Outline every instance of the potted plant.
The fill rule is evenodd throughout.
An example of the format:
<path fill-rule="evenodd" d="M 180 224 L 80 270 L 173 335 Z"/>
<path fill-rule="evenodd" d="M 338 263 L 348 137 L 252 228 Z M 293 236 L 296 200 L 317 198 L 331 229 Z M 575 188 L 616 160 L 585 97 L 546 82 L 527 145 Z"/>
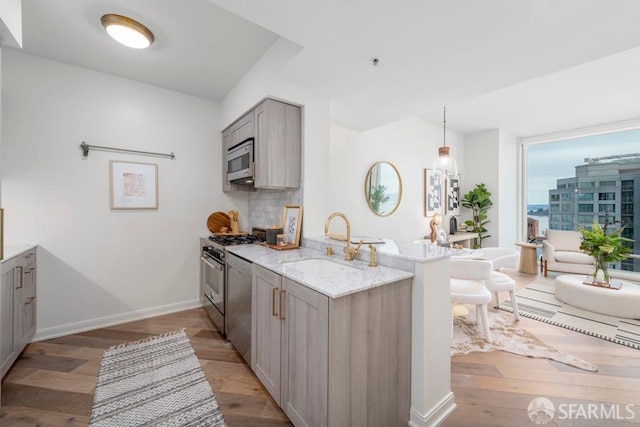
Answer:
<path fill-rule="evenodd" d="M 490 198 L 491 194 L 486 187 L 484 183 L 476 184 L 475 188 L 464 195 L 461 201 L 461 205 L 472 210 L 472 219 L 465 222 L 471 232 L 478 233 L 478 244 L 473 246 L 476 248 L 482 248 L 482 240 L 492 236 L 484 234 L 488 231 L 484 226 L 489 222 L 487 214 L 488 210 L 493 204 Z"/>
<path fill-rule="evenodd" d="M 579 230 L 583 239 L 579 248 L 595 258 L 594 265 L 593 282 L 596 284 L 607 286 L 610 280 L 608 269 L 609 263 L 625 260 L 633 249 L 625 243 L 630 242 L 634 240 L 621 236 L 624 227 L 618 229 L 608 234 L 607 231 L 608 221 L 603 227 L 599 224 L 595 222 L 590 230 L 580 226 Z M 602 274 L 602 280 L 598 275 L 601 270 Z"/>

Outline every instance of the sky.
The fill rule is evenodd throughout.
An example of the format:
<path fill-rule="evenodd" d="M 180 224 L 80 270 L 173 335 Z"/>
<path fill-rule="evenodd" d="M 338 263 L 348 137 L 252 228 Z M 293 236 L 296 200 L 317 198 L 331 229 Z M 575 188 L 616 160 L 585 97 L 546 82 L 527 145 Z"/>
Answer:
<path fill-rule="evenodd" d="M 640 129 L 635 129 L 624 131 L 590 136 L 554 142 L 529 145 L 527 150 L 528 168 L 528 197 L 527 204 L 548 204 L 548 190 L 556 188 L 557 184 L 556 179 L 575 177 L 575 167 L 585 164 L 584 159 L 614 155 L 640 153 Z"/>

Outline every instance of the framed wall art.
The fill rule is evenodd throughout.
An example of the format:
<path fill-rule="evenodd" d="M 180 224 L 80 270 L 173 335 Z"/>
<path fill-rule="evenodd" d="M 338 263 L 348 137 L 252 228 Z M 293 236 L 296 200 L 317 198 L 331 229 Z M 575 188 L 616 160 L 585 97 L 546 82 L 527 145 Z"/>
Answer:
<path fill-rule="evenodd" d="M 443 205 L 442 200 L 444 187 L 442 171 L 431 169 L 424 169 L 425 198 L 425 216 L 428 217 L 432 216 L 437 213 L 443 215 Z"/>
<path fill-rule="evenodd" d="M 460 174 L 456 175 L 451 175 L 447 177 L 446 182 L 446 213 L 449 215 L 456 216 L 460 215 Z"/>
<path fill-rule="evenodd" d="M 157 164 L 140 163 L 119 161 L 110 161 L 110 205 L 111 209 L 158 209 L 158 189 Z"/>
<path fill-rule="evenodd" d="M 287 235 L 287 241 L 289 245 L 299 246 L 300 240 L 302 216 L 302 206 L 285 206 L 284 210 L 282 223 L 283 233 Z"/>

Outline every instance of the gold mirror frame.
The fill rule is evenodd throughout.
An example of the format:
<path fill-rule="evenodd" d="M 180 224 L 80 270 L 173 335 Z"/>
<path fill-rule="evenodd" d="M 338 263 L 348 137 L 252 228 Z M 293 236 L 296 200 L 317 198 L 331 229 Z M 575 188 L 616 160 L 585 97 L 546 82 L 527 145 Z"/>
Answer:
<path fill-rule="evenodd" d="M 364 182 L 365 198 L 370 209 L 377 215 L 383 217 L 389 216 L 397 210 L 401 202 L 403 189 L 401 176 L 397 168 L 393 163 L 385 161 L 377 162 L 370 167 Z M 384 185 L 380 183 L 382 179 L 382 167 L 386 165 L 390 166 L 397 179 L 397 200 L 392 209 L 388 212 L 379 212 L 379 208 L 380 200 L 376 201 L 372 200 L 372 179 L 377 180 L 376 187 L 383 186 L 384 188 Z M 391 195 L 393 194 L 395 189 L 392 189 Z M 381 190 L 384 194 L 385 189 Z"/>

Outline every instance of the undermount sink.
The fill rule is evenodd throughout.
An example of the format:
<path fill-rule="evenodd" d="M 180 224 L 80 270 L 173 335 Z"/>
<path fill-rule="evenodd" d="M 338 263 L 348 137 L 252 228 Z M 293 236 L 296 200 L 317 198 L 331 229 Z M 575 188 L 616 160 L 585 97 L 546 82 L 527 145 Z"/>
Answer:
<path fill-rule="evenodd" d="M 283 262 L 282 266 L 285 273 L 296 271 L 315 278 L 323 278 L 350 273 L 361 272 L 360 269 L 330 260 L 322 258 L 303 259 L 302 260 Z"/>

